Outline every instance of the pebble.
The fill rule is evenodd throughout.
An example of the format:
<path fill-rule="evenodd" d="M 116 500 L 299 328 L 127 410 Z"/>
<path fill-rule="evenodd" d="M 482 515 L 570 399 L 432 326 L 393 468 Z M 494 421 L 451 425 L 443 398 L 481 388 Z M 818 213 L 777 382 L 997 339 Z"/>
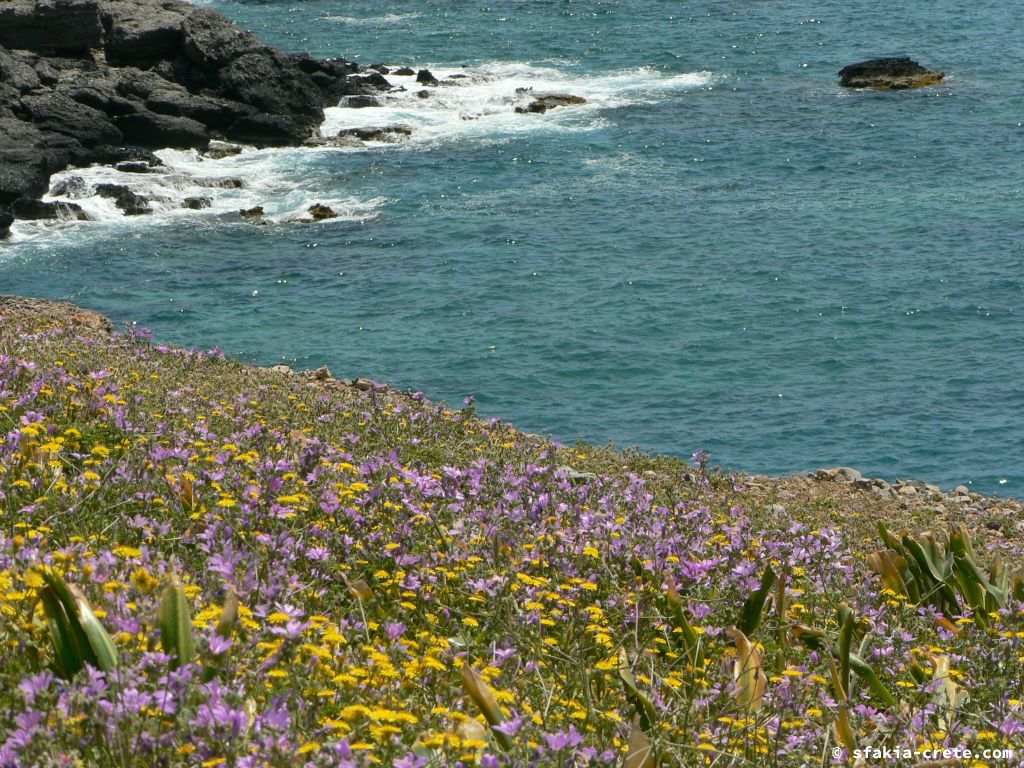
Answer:
<path fill-rule="evenodd" d="M 271 367 L 270 370 L 274 372 L 287 375 L 291 375 L 294 371 L 287 365 L 282 364 L 278 364 Z"/>

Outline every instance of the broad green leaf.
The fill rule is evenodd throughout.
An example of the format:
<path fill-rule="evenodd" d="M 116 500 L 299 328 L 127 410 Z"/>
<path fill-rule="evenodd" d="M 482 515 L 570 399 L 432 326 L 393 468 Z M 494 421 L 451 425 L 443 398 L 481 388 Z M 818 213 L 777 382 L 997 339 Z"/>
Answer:
<path fill-rule="evenodd" d="M 774 585 L 776 576 L 769 564 L 763 574 L 759 588 L 748 597 L 743 606 L 740 613 L 740 618 L 737 628 L 745 635 L 752 635 L 760 625 L 764 605 L 771 590 Z"/>
<path fill-rule="evenodd" d="M 504 722 L 504 716 L 492 692 L 481 675 L 470 666 L 468 662 L 464 662 L 461 672 L 462 681 L 465 688 L 480 710 L 489 724 L 496 739 L 503 749 L 511 750 L 514 744 L 510 736 L 494 728 Z"/>
<path fill-rule="evenodd" d="M 191 663 L 194 657 L 194 641 L 192 624 L 188 600 L 184 587 L 177 577 L 173 577 L 164 589 L 159 610 L 159 623 L 162 646 L 165 652 L 172 656 L 171 668 L 175 669 L 182 665 Z"/>

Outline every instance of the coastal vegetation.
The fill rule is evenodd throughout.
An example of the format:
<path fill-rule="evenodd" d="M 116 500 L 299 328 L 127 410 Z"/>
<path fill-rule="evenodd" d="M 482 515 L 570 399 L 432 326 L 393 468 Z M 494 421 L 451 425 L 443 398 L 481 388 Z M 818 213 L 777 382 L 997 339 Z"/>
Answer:
<path fill-rule="evenodd" d="M 97 766 L 628 765 L 797 766 L 863 764 L 873 750 L 897 750 L 895 764 L 941 764 L 942 749 L 972 750 L 964 765 L 1015 765 L 1024 737 L 1024 554 L 1019 539 L 919 505 L 869 506 L 838 492 L 804 493 L 805 484 L 725 475 L 699 453 L 692 462 L 584 446 L 561 446 L 476 415 L 472 402 L 457 410 L 374 384 L 247 367 L 216 352 L 175 349 L 136 329 L 112 335 L 101 317 L 65 307 L 7 301 L 0 311 L 0 766 Z"/>

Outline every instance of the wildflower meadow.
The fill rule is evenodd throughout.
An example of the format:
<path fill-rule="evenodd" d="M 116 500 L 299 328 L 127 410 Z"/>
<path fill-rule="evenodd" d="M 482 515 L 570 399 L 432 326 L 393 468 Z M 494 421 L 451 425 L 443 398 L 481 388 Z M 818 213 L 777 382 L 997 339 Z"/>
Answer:
<path fill-rule="evenodd" d="M 862 522 L 842 510 L 769 510 L 743 494 L 743 480 L 712 469 L 703 454 L 688 462 L 587 446 L 562 446 L 477 415 L 378 386 L 362 388 L 243 366 L 219 353 L 173 349 L 138 331 L 115 334 L 22 316 L 0 320 L 0 768 L 51 766 L 254 768 L 258 766 L 627 766 L 1022 765 L 1024 759 L 1024 548 L 1018 539 L 992 543 L 965 526 L 933 528 L 927 518 Z"/>

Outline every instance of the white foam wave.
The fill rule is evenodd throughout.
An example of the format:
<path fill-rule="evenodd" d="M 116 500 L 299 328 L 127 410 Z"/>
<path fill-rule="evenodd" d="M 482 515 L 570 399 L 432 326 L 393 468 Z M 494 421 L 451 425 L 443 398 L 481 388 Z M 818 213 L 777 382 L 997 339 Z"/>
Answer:
<path fill-rule="evenodd" d="M 395 89 L 379 96 L 383 106 L 361 108 L 329 107 L 320 133 L 328 138 L 347 128 L 375 128 L 402 125 L 412 128 L 411 136 L 391 146 L 410 150 L 461 139 L 501 140 L 527 133 L 595 130 L 605 124 L 609 110 L 673 97 L 685 91 L 713 86 L 714 76 L 708 72 L 669 74 L 647 67 L 597 75 L 577 74 L 556 66 L 527 63 L 493 62 L 472 68 L 427 65 L 442 84 L 428 87 L 417 83 L 415 76 L 387 75 Z M 364 200 L 337 195 L 337 187 L 316 174 L 318 152 L 363 152 L 367 146 L 379 148 L 385 145 L 374 141 L 339 147 L 310 147 L 263 149 L 246 148 L 239 154 L 219 159 L 209 159 L 194 151 L 163 150 L 156 153 L 165 164 L 154 173 L 126 173 L 106 166 L 67 170 L 52 177 L 51 189 L 75 175 L 84 180 L 84 192 L 76 195 L 48 196 L 44 200 L 64 200 L 79 204 L 91 220 L 47 222 L 16 221 L 12 229 L 12 241 L 53 240 L 55 232 L 77 233 L 111 225 L 138 229 L 178 222 L 240 221 L 239 211 L 262 205 L 266 221 L 277 223 L 309 218 L 308 208 L 317 202 L 329 206 L 339 215 L 323 224 L 364 220 L 376 216 L 388 200 L 381 197 Z M 110 198 L 94 194 L 98 184 L 120 184 L 149 199 L 152 214 L 126 217 Z M 518 114 L 515 109 L 546 93 L 567 93 L 587 99 L 585 104 L 555 108 L 543 114 Z M 186 198 L 206 198 L 209 206 L 199 210 L 182 207 Z M 227 181 L 241 179 L 238 187 Z"/>
<path fill-rule="evenodd" d="M 379 26 L 393 24 L 414 19 L 421 18 L 423 14 L 417 13 L 389 13 L 381 16 L 369 17 L 356 17 L 340 15 L 334 15 L 326 14 L 320 17 L 324 20 L 337 22 L 352 26 Z"/>
<path fill-rule="evenodd" d="M 710 72 L 668 74 L 646 67 L 600 75 L 577 75 L 555 67 L 521 63 L 494 62 L 474 68 L 428 67 L 442 85 L 426 86 L 416 83 L 416 76 L 387 75 L 397 89 L 381 96 L 382 106 L 356 109 L 341 107 L 328 109 L 321 133 L 330 137 L 345 128 L 366 128 L 402 124 L 414 129 L 409 144 L 433 143 L 459 138 L 514 136 L 521 133 L 594 130 L 605 124 L 604 111 L 641 103 L 650 103 L 683 91 L 710 86 L 714 78 Z M 544 115 L 515 113 L 515 106 L 525 106 L 537 96 L 546 93 L 567 93 L 585 98 L 586 104 L 550 110 Z"/>
<path fill-rule="evenodd" d="M 364 200 L 329 192 L 321 193 L 305 179 L 294 174 L 297 165 L 307 158 L 308 150 L 297 148 L 260 150 L 245 148 L 240 154 L 218 159 L 205 158 L 196 151 L 162 150 L 155 153 L 165 164 L 152 173 L 131 173 L 104 166 L 69 169 L 51 177 L 50 190 L 59 192 L 62 184 L 77 177 L 83 181 L 78 188 L 44 196 L 43 201 L 64 201 L 78 204 L 90 219 L 84 222 L 69 217 L 58 221 L 16 221 L 11 231 L 11 242 L 33 240 L 54 231 L 82 231 L 115 224 L 130 228 L 142 228 L 188 221 L 242 221 L 241 211 L 260 206 L 265 211 L 261 221 L 271 224 L 310 220 L 309 207 L 317 203 L 330 207 L 338 217 L 319 221 L 318 226 L 373 218 L 387 201 L 382 196 Z M 123 186 L 147 199 L 152 214 L 125 216 L 113 199 L 96 194 L 96 188 L 104 183 Z M 188 198 L 201 198 L 205 207 L 198 209 L 184 207 Z"/>

